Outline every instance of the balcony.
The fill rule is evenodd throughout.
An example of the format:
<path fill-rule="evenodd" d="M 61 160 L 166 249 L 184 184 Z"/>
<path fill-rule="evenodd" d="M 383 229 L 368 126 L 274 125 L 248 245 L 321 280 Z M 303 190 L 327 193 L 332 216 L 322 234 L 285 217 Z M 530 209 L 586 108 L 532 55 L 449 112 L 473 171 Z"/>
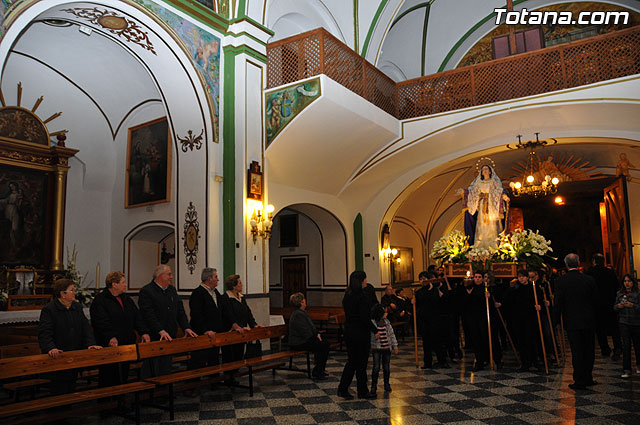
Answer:
<path fill-rule="evenodd" d="M 322 28 L 314 30 L 272 43 L 267 46 L 267 89 L 323 74 L 392 115 L 401 120 L 530 96 L 585 85 L 640 73 L 640 25 L 630 28 L 548 48 L 396 83 Z"/>

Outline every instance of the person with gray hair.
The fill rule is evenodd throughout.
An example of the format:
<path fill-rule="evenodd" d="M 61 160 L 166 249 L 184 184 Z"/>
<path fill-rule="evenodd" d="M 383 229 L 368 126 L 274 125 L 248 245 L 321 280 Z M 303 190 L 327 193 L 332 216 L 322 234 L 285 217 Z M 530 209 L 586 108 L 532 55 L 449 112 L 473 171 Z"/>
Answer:
<path fill-rule="evenodd" d="M 225 300 L 220 293 L 217 288 L 219 280 L 216 268 L 204 268 L 201 273 L 201 284 L 196 288 L 192 292 L 189 299 L 190 313 L 191 317 L 190 324 L 193 331 L 200 335 L 207 335 L 214 340 L 217 332 L 224 332 L 229 330 L 225 323 L 225 315 L 228 314 Z M 204 365 L 213 366 L 219 364 L 219 348 L 215 347 L 210 349 L 192 352 L 188 368 L 193 369 L 206 366 Z"/>
<path fill-rule="evenodd" d="M 197 337 L 196 333 L 192 331 L 189 325 L 182 301 L 178 295 L 176 289 L 172 286 L 173 275 L 170 267 L 166 265 L 159 265 L 154 269 L 152 281 L 140 289 L 138 302 L 141 314 L 146 328 L 148 329 L 151 341 L 164 340 L 170 341 L 177 336 L 177 330 L 178 324 L 184 331 L 186 337 Z M 158 376 L 170 373 L 172 362 L 171 356 L 162 356 L 147 361 L 143 364 L 142 373 L 143 377 Z"/>
<path fill-rule="evenodd" d="M 564 326 L 567 332 L 572 355 L 573 376 L 574 382 L 568 386 L 575 391 L 582 390 L 596 384 L 592 376 L 595 354 L 595 343 L 596 311 L 598 303 L 598 294 L 595 280 L 590 276 L 579 272 L 580 261 L 577 254 L 570 253 L 564 259 L 568 272 L 556 280 L 554 315 L 557 324 L 562 316 L 564 322 Z"/>

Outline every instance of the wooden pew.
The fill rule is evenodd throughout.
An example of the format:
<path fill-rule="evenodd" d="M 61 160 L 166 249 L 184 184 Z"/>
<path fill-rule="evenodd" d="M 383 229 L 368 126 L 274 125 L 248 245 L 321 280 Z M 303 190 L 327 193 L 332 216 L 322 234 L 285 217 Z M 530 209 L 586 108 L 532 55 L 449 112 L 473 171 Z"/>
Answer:
<path fill-rule="evenodd" d="M 43 373 L 97 366 L 128 361 L 136 361 L 138 358 L 136 345 L 126 345 L 117 347 L 109 347 L 98 350 L 83 350 L 63 352 L 55 360 L 46 354 L 0 359 L 0 380 L 19 377 L 28 377 Z M 139 392 L 153 389 L 154 385 L 147 382 L 133 382 L 124 384 L 102 388 L 77 391 L 72 393 L 19 402 L 4 406 L 0 410 L 0 419 L 39 411 L 50 408 L 133 393 L 134 397 L 135 421 L 138 425 L 140 421 L 139 402 Z M 68 411 L 72 414 L 73 410 Z"/>
<path fill-rule="evenodd" d="M 165 355 L 178 354 L 190 351 L 219 347 L 265 339 L 279 338 L 285 335 L 287 331 L 287 325 L 255 328 L 241 333 L 233 332 L 217 333 L 214 339 L 207 336 L 200 336 L 196 338 L 181 338 L 170 341 L 159 341 L 138 345 L 138 355 L 141 360 Z M 253 374 L 258 367 L 272 363 L 267 367 L 261 368 L 274 370 L 284 363 L 273 363 L 300 354 L 307 354 L 307 373 L 310 377 L 310 363 L 309 354 L 304 351 L 295 351 L 289 350 L 249 359 L 245 359 L 213 366 L 177 372 L 165 375 L 148 378 L 144 381 L 160 386 L 167 386 L 169 398 L 168 408 L 171 421 L 174 417 L 174 384 L 181 382 L 208 377 L 222 373 L 234 371 L 244 368 L 248 369 L 250 396 L 253 396 Z"/>
<path fill-rule="evenodd" d="M 3 384 L 3 388 L 9 392 L 16 402 L 19 401 L 20 391 L 25 388 L 30 388 L 31 398 L 35 398 L 35 394 L 39 386 L 50 382 L 48 379 L 34 378 L 25 380 L 21 379 Z M 39 343 L 35 342 L 36 343 L 28 343 L 0 346 L 0 359 L 20 357 L 30 355 L 41 354 Z"/>

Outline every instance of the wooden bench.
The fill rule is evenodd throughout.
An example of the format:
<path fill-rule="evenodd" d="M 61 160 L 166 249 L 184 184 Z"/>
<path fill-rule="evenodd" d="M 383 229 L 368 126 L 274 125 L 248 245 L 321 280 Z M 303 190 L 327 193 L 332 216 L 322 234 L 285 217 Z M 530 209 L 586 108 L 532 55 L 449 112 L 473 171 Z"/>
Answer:
<path fill-rule="evenodd" d="M 21 389 L 30 388 L 31 398 L 35 398 L 35 394 L 39 386 L 50 382 L 48 379 L 34 378 L 25 380 L 21 379 L 11 382 L 4 383 L 2 387 L 9 392 L 10 396 L 13 396 L 15 402 L 19 401 Z M 2 346 L 0 346 L 0 359 L 12 358 L 40 354 L 41 352 L 40 347 L 38 343 L 25 343 Z"/>
<path fill-rule="evenodd" d="M 29 377 L 43 373 L 97 366 L 128 361 L 136 361 L 138 358 L 136 345 L 126 345 L 117 347 L 109 347 L 98 350 L 85 350 L 62 352 L 56 360 L 46 354 L 32 355 L 12 358 L 0 359 L 0 380 L 21 377 Z M 139 392 L 153 389 L 154 385 L 147 382 L 133 382 L 114 386 L 80 391 L 67 394 L 46 397 L 28 401 L 18 402 L 3 406 L 0 410 L 0 419 L 39 411 L 50 408 L 133 393 L 134 397 L 135 421 L 138 425 L 140 421 L 139 402 Z M 69 414 L 75 414 L 74 410 L 70 410 Z"/>
<path fill-rule="evenodd" d="M 168 409 L 170 413 L 170 420 L 174 419 L 174 384 L 234 371 L 245 368 L 248 370 L 250 396 L 253 396 L 253 375 L 260 366 L 264 366 L 260 370 L 276 369 L 284 364 L 277 361 L 287 358 L 290 358 L 290 369 L 293 371 L 291 357 L 302 354 L 307 354 L 307 373 L 310 377 L 310 361 L 308 352 L 290 350 L 271 354 L 254 358 L 225 363 L 218 365 L 177 372 L 165 375 L 148 378 L 144 381 L 160 386 L 168 386 Z M 160 341 L 138 345 L 139 359 L 148 359 L 160 356 L 178 354 L 185 352 L 225 346 L 272 338 L 279 338 L 285 335 L 287 331 L 287 325 L 279 325 L 277 326 L 256 328 L 242 333 L 233 332 L 217 333 L 214 339 L 204 336 L 200 336 L 196 338 L 181 338 L 170 341 Z"/>

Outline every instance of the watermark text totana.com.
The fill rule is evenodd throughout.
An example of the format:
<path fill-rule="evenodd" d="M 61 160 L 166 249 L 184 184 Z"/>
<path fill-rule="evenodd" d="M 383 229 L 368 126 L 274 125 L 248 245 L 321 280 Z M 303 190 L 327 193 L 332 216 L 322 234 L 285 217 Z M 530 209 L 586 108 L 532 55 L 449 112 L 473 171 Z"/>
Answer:
<path fill-rule="evenodd" d="M 574 17 L 574 13 L 569 11 L 529 11 L 525 8 L 517 11 L 509 11 L 505 8 L 497 8 L 493 10 L 496 14 L 496 25 L 503 23 L 510 24 L 535 25 L 546 24 L 557 25 L 593 25 L 628 24 L 630 17 L 630 13 L 626 11 L 583 11 L 578 13 Z"/>

